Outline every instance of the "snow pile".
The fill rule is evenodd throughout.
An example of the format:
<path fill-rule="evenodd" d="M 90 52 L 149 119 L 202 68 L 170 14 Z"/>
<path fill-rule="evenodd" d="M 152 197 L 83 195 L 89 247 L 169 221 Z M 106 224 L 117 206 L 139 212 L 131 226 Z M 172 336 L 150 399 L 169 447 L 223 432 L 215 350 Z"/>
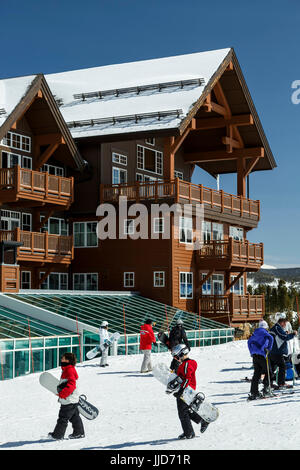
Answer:
<path fill-rule="evenodd" d="M 1 400 L 0 404 L 1 422 L 0 434 L 1 438 L 0 449 L 32 449 L 85 449 L 136 450 L 235 449 L 300 449 L 300 442 L 296 431 L 300 424 L 300 399 L 299 389 L 296 384 L 295 395 L 253 402 L 245 401 L 251 385 L 240 381 L 243 377 L 252 375 L 251 362 L 246 342 L 240 341 L 223 345 L 203 348 L 193 348 L 190 355 L 198 362 L 197 379 L 199 391 L 203 391 L 209 400 L 219 408 L 220 416 L 216 422 L 211 424 L 205 434 L 200 435 L 198 426 L 194 425 L 197 438 L 187 441 L 178 441 L 177 436 L 182 432 L 177 415 L 175 398 L 165 395 L 163 386 L 150 374 L 140 375 L 141 356 L 115 357 L 110 359 L 110 368 L 100 369 L 98 359 L 84 363 L 77 367 L 80 379 L 80 391 L 87 394 L 89 400 L 101 409 L 99 417 L 93 421 L 84 420 L 86 438 L 76 441 L 72 440 L 43 442 L 42 438 L 52 431 L 56 422 L 59 408 L 56 397 L 40 386 L 38 381 L 39 373 L 0 383 Z M 170 353 L 153 354 L 153 362 L 170 363 Z M 58 377 L 60 372 L 57 368 L 53 373 Z M 69 426 L 66 436 L 72 431 Z"/>

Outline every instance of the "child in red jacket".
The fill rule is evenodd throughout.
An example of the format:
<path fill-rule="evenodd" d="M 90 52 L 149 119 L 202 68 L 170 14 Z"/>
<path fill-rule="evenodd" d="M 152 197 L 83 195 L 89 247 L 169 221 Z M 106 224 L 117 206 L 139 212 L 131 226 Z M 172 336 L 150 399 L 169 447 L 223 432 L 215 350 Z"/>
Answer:
<path fill-rule="evenodd" d="M 141 368 L 141 373 L 146 373 L 152 371 L 151 355 L 152 344 L 157 347 L 155 335 L 153 331 L 152 324 L 153 323 L 151 319 L 147 319 L 145 323 L 141 326 L 140 335 L 140 350 L 144 355 L 143 362 Z"/>
<path fill-rule="evenodd" d="M 180 439 L 192 439 L 195 435 L 191 421 L 191 420 L 199 424 L 201 423 L 201 433 L 205 432 L 209 424 L 194 412 L 190 410 L 189 406 L 180 398 L 185 388 L 189 386 L 195 390 L 196 388 L 196 378 L 195 373 L 197 369 L 197 362 L 188 357 L 189 349 L 185 344 L 179 344 L 173 348 L 172 353 L 173 357 L 180 363 L 176 373 L 183 381 L 178 392 L 173 393 L 177 400 L 177 406 L 179 418 L 181 422 L 183 433 L 177 437 Z"/>
<path fill-rule="evenodd" d="M 48 434 L 49 437 L 56 440 L 60 440 L 64 438 L 65 433 L 69 420 L 71 423 L 73 428 L 73 432 L 68 438 L 73 439 L 81 438 L 85 437 L 83 424 L 79 414 L 78 408 L 79 396 L 76 386 L 76 382 L 78 379 L 78 375 L 75 368 L 76 362 L 76 356 L 72 353 L 65 353 L 61 360 L 62 373 L 60 381 L 57 388 L 58 392 L 58 400 L 61 404 L 59 415 L 56 426 L 53 432 Z"/>

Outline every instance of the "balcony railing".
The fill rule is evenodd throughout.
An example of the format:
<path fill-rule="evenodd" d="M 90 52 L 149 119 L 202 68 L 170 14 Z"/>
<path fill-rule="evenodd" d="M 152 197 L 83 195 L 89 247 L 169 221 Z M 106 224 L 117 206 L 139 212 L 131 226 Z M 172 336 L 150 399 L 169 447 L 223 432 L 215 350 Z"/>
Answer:
<path fill-rule="evenodd" d="M 264 295 L 252 295 L 248 294 L 242 295 L 237 295 L 232 293 L 228 295 L 213 296 L 211 295 L 202 295 L 199 300 L 199 308 L 201 315 L 210 318 L 222 318 L 231 322 L 248 321 L 256 321 L 260 319 L 264 316 Z"/>
<path fill-rule="evenodd" d="M 16 166 L 12 168 L 0 168 L 0 202 L 12 202 L 20 200 L 37 200 L 43 202 L 69 206 L 73 201 L 74 185 L 73 177 L 69 178 L 52 175 L 45 172 L 35 171 L 28 169 L 24 169 L 19 166 Z"/>
<path fill-rule="evenodd" d="M 148 200 L 157 201 L 163 199 L 173 199 L 174 202 L 195 204 L 198 203 L 203 203 L 206 209 L 210 209 L 220 213 L 236 215 L 236 216 L 250 218 L 256 221 L 260 220 L 260 201 L 247 199 L 241 196 L 232 195 L 221 190 L 216 190 L 199 185 L 190 183 L 177 178 L 174 180 L 169 180 L 149 182 L 137 182 L 133 184 L 105 185 L 101 185 L 100 192 L 100 202 L 117 202 L 120 196 L 126 196 L 128 201 L 133 201 Z"/>
<path fill-rule="evenodd" d="M 36 261 L 62 263 L 70 263 L 74 257 L 73 237 L 60 235 L 48 234 L 48 232 L 43 233 L 37 232 L 23 231 L 18 228 L 12 231 L 0 230 L 0 241 L 15 241 L 20 242 L 23 244 L 17 248 L 17 261 Z"/>
<path fill-rule="evenodd" d="M 263 243 L 255 244 L 256 243 L 251 243 L 247 240 L 243 241 L 234 240 L 231 236 L 228 240 L 223 240 L 221 241 L 215 240 L 205 243 L 197 252 L 197 258 L 198 262 L 210 262 L 221 267 L 224 266 L 224 269 L 228 269 L 235 266 L 243 267 L 256 270 L 262 266 L 264 258 L 263 249 Z"/>

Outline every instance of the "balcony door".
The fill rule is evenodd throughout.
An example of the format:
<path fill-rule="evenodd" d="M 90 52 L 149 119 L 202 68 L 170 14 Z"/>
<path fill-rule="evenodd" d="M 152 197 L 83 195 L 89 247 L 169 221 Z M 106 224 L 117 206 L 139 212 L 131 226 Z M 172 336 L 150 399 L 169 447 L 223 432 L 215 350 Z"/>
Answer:
<path fill-rule="evenodd" d="M 213 275 L 212 278 L 212 295 L 220 296 L 224 295 L 224 276 L 222 275 Z"/>

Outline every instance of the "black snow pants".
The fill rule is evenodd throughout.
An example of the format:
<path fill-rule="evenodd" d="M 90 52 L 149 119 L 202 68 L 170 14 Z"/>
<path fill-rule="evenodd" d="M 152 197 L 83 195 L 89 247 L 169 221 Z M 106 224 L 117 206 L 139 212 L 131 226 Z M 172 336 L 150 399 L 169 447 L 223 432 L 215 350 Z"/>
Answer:
<path fill-rule="evenodd" d="M 61 405 L 57 422 L 56 426 L 53 432 L 53 436 L 57 439 L 61 439 L 64 437 L 67 427 L 69 421 L 71 422 L 73 429 L 73 433 L 77 435 L 81 434 L 80 435 L 84 434 L 84 429 L 82 421 L 79 414 L 78 407 L 78 403 L 73 403 L 66 405 Z"/>
<path fill-rule="evenodd" d="M 194 433 L 193 426 L 192 428 L 191 420 L 198 424 L 202 421 L 201 417 L 195 413 L 194 412 L 190 412 L 188 405 L 179 397 L 177 399 L 177 406 L 179 419 L 180 419 L 183 431 L 186 436 L 189 436 Z"/>
<path fill-rule="evenodd" d="M 264 389 L 267 389 L 269 386 L 268 371 L 267 366 L 267 362 L 265 357 L 261 355 L 254 354 L 252 357 L 253 359 L 254 373 L 252 378 L 251 385 L 250 393 L 254 395 L 258 395 L 258 389 L 260 377 L 264 374 L 264 379 L 263 381 Z M 270 371 L 270 363 L 269 365 L 269 373 Z M 271 378 L 271 373 L 270 376 Z"/>
<path fill-rule="evenodd" d="M 278 378 L 278 383 L 277 381 L 278 386 L 284 385 L 285 381 L 286 371 L 285 361 L 283 356 L 276 354 L 278 355 L 271 354 L 273 355 L 270 355 L 271 368 L 272 374 L 271 372 L 272 379 L 272 383 L 275 379 L 275 371 L 278 365 L 279 369 Z"/>

